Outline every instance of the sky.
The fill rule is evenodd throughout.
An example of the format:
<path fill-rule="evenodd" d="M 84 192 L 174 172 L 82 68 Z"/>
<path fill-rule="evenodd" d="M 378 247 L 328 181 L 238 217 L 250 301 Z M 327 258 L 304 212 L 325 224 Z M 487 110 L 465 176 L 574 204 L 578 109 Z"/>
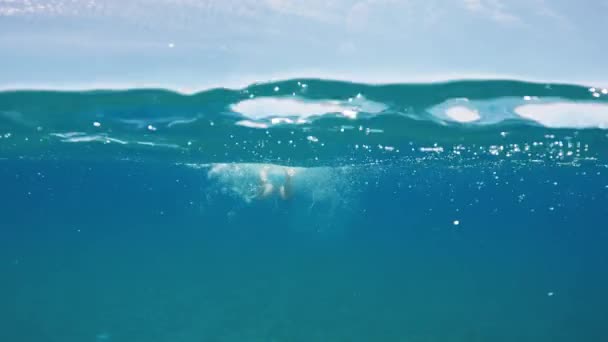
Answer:
<path fill-rule="evenodd" d="M 566 82 L 600 86 L 608 84 L 608 0 L 253 0 L 0 0 L 0 89 L 47 88 L 56 89 L 162 87 L 183 91 L 191 91 L 220 86 L 239 87 L 254 82 L 301 77 L 310 77 L 375 83 L 422 82 L 470 78 L 501 78 Z"/>

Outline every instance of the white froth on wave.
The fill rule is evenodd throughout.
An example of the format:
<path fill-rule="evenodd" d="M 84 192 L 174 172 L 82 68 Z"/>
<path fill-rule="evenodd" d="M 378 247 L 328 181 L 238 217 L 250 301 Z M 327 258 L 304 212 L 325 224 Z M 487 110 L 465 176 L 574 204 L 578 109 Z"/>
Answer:
<path fill-rule="evenodd" d="M 62 140 L 62 142 L 76 143 L 83 142 L 92 142 L 113 143 L 117 143 L 123 145 L 129 144 L 128 142 L 123 140 L 118 139 L 109 137 L 104 135 L 86 135 L 84 136 L 75 136 L 68 138 Z"/>
<path fill-rule="evenodd" d="M 272 118 L 270 121 L 272 125 L 289 124 L 297 124 L 299 125 L 309 123 L 309 121 L 303 118 L 299 118 L 296 120 L 284 117 L 278 117 L 276 118 Z"/>
<path fill-rule="evenodd" d="M 167 124 L 167 128 L 168 126 L 170 128 L 176 125 L 190 124 L 198 120 L 198 118 L 192 118 L 190 119 L 177 119 L 172 121 Z"/>
<path fill-rule="evenodd" d="M 86 133 L 82 132 L 68 132 L 64 133 L 50 133 L 50 135 L 64 139 L 80 136 L 86 135 Z"/>
<path fill-rule="evenodd" d="M 268 127 L 268 125 L 264 123 L 256 122 L 249 120 L 241 120 L 235 123 L 236 125 L 250 128 L 263 129 L 269 128 Z"/>
<path fill-rule="evenodd" d="M 442 147 L 435 146 L 433 147 L 422 147 L 418 149 L 422 152 L 424 152 L 431 153 L 429 152 L 438 153 L 442 153 L 444 152 L 444 148 Z"/>
<path fill-rule="evenodd" d="M 79 143 L 98 142 L 107 144 L 112 143 L 117 143 L 123 145 L 134 143 L 138 145 L 149 146 L 154 147 L 173 148 L 177 149 L 182 147 L 176 144 L 160 143 L 145 141 L 139 141 L 131 142 L 111 137 L 106 134 L 102 134 L 88 135 L 83 132 L 66 132 L 64 133 L 50 133 L 50 135 L 61 139 L 62 142 L 71 143 Z"/>
<path fill-rule="evenodd" d="M 161 147 L 166 148 L 179 149 L 180 147 L 179 145 L 175 144 L 158 143 L 145 141 L 137 141 L 136 144 L 141 145 L 155 147 Z"/>
<path fill-rule="evenodd" d="M 250 119 L 255 120 L 274 118 L 297 117 L 301 120 L 312 116 L 316 116 L 328 114 L 339 114 L 351 119 L 355 119 L 359 112 L 363 111 L 367 113 L 376 114 L 384 110 L 386 106 L 382 104 L 367 100 L 363 96 L 359 96 L 356 101 L 331 101 L 327 100 L 314 102 L 291 98 L 256 98 L 244 100 L 231 106 L 232 110 L 245 116 Z M 290 123 L 285 120 L 280 123 Z"/>
<path fill-rule="evenodd" d="M 464 123 L 473 122 L 479 120 L 481 117 L 478 111 L 468 108 L 464 106 L 455 106 L 447 109 L 445 113 L 447 117 L 454 121 Z"/>
<path fill-rule="evenodd" d="M 515 113 L 521 117 L 535 121 L 545 126 L 553 128 L 593 128 L 608 129 L 608 104 L 590 103 L 559 102 L 557 103 L 527 104 L 515 108 Z"/>
<path fill-rule="evenodd" d="M 62 142 L 72 143 L 89 142 L 115 143 L 120 143 L 118 144 L 125 145 L 129 143 L 126 141 L 110 137 L 105 134 L 89 135 L 83 132 L 67 132 L 65 133 L 50 133 L 50 135 L 61 139 Z"/>
<path fill-rule="evenodd" d="M 178 125 L 189 124 L 195 122 L 200 118 L 196 117 L 192 118 L 178 117 L 164 117 L 166 118 L 143 119 L 119 119 L 120 122 L 130 125 L 134 126 L 139 129 L 145 128 L 150 129 L 150 127 L 157 128 L 156 124 L 157 125 L 165 126 L 168 128 Z"/>
<path fill-rule="evenodd" d="M 252 119 L 262 119 L 272 117 L 306 117 L 331 113 L 341 112 L 347 109 L 336 102 L 309 102 L 288 98 L 255 98 L 242 101 L 232 106 L 232 110 Z"/>
<path fill-rule="evenodd" d="M 348 118 L 352 119 L 356 119 L 357 117 L 358 112 L 350 109 L 349 109 L 342 111 L 342 115 L 343 115 Z"/>

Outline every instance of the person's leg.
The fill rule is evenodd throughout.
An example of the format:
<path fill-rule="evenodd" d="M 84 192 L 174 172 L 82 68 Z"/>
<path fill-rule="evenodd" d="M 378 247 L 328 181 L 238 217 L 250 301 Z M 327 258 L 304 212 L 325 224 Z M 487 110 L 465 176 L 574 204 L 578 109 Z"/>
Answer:
<path fill-rule="evenodd" d="M 293 195 L 292 178 L 295 174 L 295 169 L 291 168 L 286 168 L 285 171 L 285 184 L 280 187 L 279 191 L 282 198 L 283 199 L 289 199 Z"/>
<path fill-rule="evenodd" d="M 267 166 L 263 166 L 265 167 L 262 167 L 259 173 L 260 184 L 259 197 L 263 197 L 261 198 L 267 197 L 272 194 L 273 190 L 273 185 L 269 182 L 268 177 L 268 173 L 269 167 Z"/>

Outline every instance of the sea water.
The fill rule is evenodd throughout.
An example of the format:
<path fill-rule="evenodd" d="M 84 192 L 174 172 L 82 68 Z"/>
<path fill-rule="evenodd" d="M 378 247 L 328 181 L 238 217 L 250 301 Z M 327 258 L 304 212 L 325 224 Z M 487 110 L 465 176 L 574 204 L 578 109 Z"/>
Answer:
<path fill-rule="evenodd" d="M 0 95 L 0 341 L 114 342 L 291 341 L 606 341 L 608 337 L 608 94 L 604 88 L 508 81 L 469 81 L 427 84 L 375 85 L 305 79 L 251 85 L 243 89 L 216 89 L 194 94 L 148 89 L 79 92 L 7 91 Z"/>

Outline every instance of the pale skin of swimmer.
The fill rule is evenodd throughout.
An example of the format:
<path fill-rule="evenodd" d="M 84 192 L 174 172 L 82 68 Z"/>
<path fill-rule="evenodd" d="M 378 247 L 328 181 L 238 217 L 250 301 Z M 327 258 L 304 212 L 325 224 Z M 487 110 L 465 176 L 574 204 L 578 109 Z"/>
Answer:
<path fill-rule="evenodd" d="M 268 176 L 269 167 L 266 166 L 261 169 L 259 174 L 260 182 L 260 193 L 259 197 L 264 198 L 268 197 L 275 192 L 275 186 L 269 181 Z M 295 170 L 292 168 L 284 168 L 285 176 L 285 181 L 283 185 L 279 186 L 278 192 L 281 198 L 285 200 L 292 196 L 292 178 L 295 174 Z"/>

